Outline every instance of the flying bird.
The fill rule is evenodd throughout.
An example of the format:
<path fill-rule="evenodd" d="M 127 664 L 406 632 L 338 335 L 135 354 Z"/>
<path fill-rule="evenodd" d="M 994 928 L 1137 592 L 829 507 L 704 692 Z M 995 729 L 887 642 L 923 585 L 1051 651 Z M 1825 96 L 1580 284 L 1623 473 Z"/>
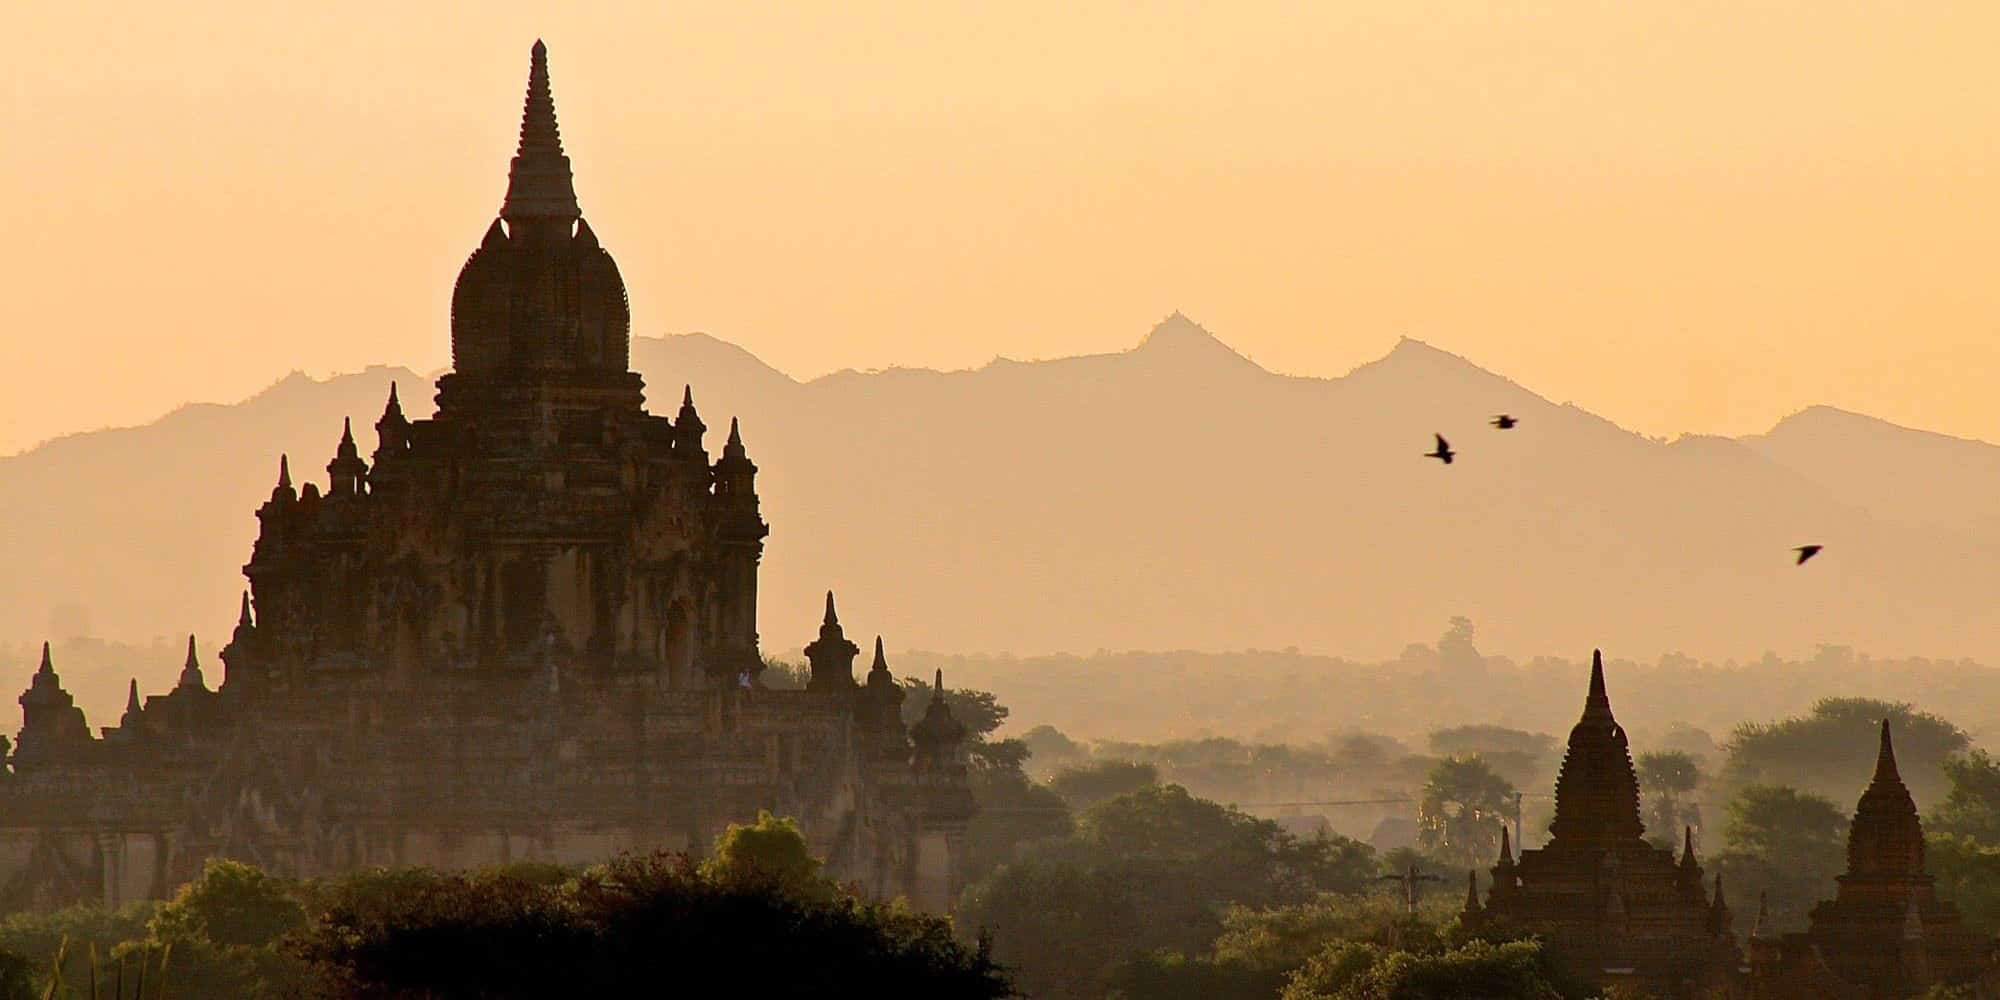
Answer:
<path fill-rule="evenodd" d="M 1436 441 L 1436 448 L 1433 452 L 1425 453 L 1424 457 L 1436 458 L 1444 464 L 1448 465 L 1452 463 L 1456 455 L 1451 449 L 1446 439 L 1440 434 L 1434 434 Z"/>
<path fill-rule="evenodd" d="M 1490 422 L 1493 427 L 1504 430 L 1514 428 L 1518 423 L 1517 419 L 1508 414 L 1503 413 L 1494 417 Z"/>
<path fill-rule="evenodd" d="M 1810 544 L 1794 548 L 1797 556 L 1795 565 L 1802 565 L 1820 552 L 1824 546 L 1816 544 Z"/>

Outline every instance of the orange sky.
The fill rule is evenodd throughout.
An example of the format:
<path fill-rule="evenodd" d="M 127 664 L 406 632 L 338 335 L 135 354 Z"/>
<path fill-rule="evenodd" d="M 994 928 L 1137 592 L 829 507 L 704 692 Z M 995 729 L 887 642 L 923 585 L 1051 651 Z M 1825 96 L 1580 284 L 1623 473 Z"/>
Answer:
<path fill-rule="evenodd" d="M 2000 281 L 2000 109 L 2000 4 L 1755 2 L 949 3 L 910 3 L 549 5 L 243 4 L 15 4 L 0 72 L 0 196 L 12 237 L 0 244 L 0 454 L 65 431 L 150 419 L 184 400 L 236 400 L 294 368 L 322 374 L 384 361 L 431 369 L 445 363 L 450 282 L 499 205 L 533 38 L 548 39 L 557 105 L 586 216 L 626 273 L 638 333 L 707 330 L 798 376 L 895 364 L 941 367 L 1119 349 L 1178 307 L 1271 369 L 1337 375 L 1411 334 L 1647 433 L 1750 431 L 1820 401 L 1948 432 L 2000 441 Z"/>

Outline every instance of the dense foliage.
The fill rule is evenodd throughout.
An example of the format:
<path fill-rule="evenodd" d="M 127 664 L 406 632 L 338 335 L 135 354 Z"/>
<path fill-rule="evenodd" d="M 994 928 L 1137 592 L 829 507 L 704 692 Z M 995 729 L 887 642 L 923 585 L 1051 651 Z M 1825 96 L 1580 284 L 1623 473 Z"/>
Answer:
<path fill-rule="evenodd" d="M 1012 993 L 1007 979 L 981 948 L 957 939 L 949 920 L 857 898 L 824 878 L 792 823 L 766 814 L 719 837 L 707 861 L 673 853 L 628 857 L 580 871 L 530 863 L 456 874 L 416 869 L 366 871 L 335 879 L 304 883 L 278 878 L 238 862 L 217 861 L 166 904 L 111 913 L 87 908 L 9 918 L 0 929 L 0 1000 L 30 996 L 135 996 L 143 976 L 149 997 L 256 998 L 483 998 L 656 995 L 702 970 L 724 971 L 743 996 L 831 996 L 858 982 L 882 997 L 1003 997 Z"/>

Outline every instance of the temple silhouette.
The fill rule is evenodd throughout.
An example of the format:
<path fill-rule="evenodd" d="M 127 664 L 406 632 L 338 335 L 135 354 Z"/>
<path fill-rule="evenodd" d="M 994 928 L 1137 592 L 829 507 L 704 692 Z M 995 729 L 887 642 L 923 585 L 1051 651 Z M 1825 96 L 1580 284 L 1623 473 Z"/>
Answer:
<path fill-rule="evenodd" d="M 662 847 L 700 850 L 730 822 L 754 820 L 760 808 L 795 817 L 833 876 L 943 910 L 961 889 L 965 825 L 974 810 L 961 755 L 965 732 L 944 701 L 941 675 L 921 721 L 909 728 L 879 641 L 864 685 L 830 593 L 805 690 L 767 689 L 758 642 L 757 577 L 765 536 L 752 463 L 736 420 L 713 462 L 690 387 L 672 419 L 646 411 L 643 379 L 629 368 L 629 302 L 617 267 L 582 216 L 558 129 L 544 45 L 535 43 L 519 140 L 501 210 L 460 272 L 451 305 L 452 370 L 437 381 L 435 417 L 408 420 L 392 387 L 365 460 L 350 424 L 341 428 L 325 484 L 295 482 L 283 457 L 245 573 L 248 582 L 219 687 L 210 690 L 193 648 L 174 690 L 141 700 L 135 682 L 121 720 L 93 736 L 46 650 L 21 703 L 24 723 L 0 788 L 0 908 L 161 898 L 220 856 L 307 878 L 372 865 L 476 866 L 525 860 L 583 863 Z"/>
<path fill-rule="evenodd" d="M 1622 987 L 1655 997 L 1799 1000 L 1810 997 L 1867 1000 L 1916 996 L 1935 986 L 1979 986 L 1981 997 L 2000 990 L 1992 943 L 1964 927 L 1955 908 L 1937 898 L 1924 867 L 1923 837 L 1915 803 L 1896 770 L 1888 721 L 1883 721 L 1876 773 L 1862 796 L 1850 829 L 1847 873 L 1839 877 L 1838 897 L 1814 907 L 1808 932 L 1773 935 L 1761 904 L 1748 936 L 1748 955 L 1739 947 L 1720 874 L 1706 886 L 1690 829 L 1685 829 L 1680 856 L 1646 842 L 1639 807 L 1639 787 L 1626 735 L 1611 711 L 1600 652 L 1595 652 L 1584 711 L 1571 732 L 1555 788 L 1555 814 L 1547 844 L 1515 855 L 1505 828 L 1486 899 L 1481 902 L 1473 872 L 1460 922 L 1469 932 L 1503 937 L 1531 933 L 1549 944 L 1571 972 L 1601 989 Z"/>

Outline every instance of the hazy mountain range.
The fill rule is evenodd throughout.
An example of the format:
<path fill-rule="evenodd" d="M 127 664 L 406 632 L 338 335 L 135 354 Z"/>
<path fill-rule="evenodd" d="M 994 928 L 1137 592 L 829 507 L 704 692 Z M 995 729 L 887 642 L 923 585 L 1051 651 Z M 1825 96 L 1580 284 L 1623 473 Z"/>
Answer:
<path fill-rule="evenodd" d="M 1450 615 L 1474 618 L 1485 649 L 1517 656 L 1605 648 L 1642 659 L 1672 650 L 1715 659 L 1841 643 L 1881 653 L 2000 659 L 2000 447 L 1913 430 L 1823 407 L 1805 411 L 1752 438 L 1647 439 L 1412 339 L 1340 379 L 1267 373 L 1179 314 L 1124 353 L 1035 362 L 996 361 L 975 371 L 844 371 L 801 384 L 729 344 L 700 334 L 636 340 L 633 355 L 656 411 L 671 412 L 684 381 L 712 429 L 739 414 L 772 530 L 764 561 L 762 621 L 767 650 L 791 657 L 816 626 L 823 592 L 835 587 L 849 628 L 901 648 L 966 651 L 1286 648 L 1377 658 L 1438 633 Z M 244 562 L 282 450 L 317 479 L 349 415 L 366 452 L 391 379 L 414 417 L 429 411 L 427 380 L 407 370 L 375 368 L 322 381 L 295 374 L 237 405 L 190 405 L 146 426 L 75 434 L 0 461 L 1 642 L 26 645 L 55 630 L 129 639 L 197 631 L 206 656 L 233 621 Z M 1462 454 L 1449 468 L 1423 457 L 1436 430 Z M 1792 545 L 1825 544 L 1813 564 L 1792 566 Z M 1485 425 L 1501 411 L 1521 418 L 1511 432 Z"/>

